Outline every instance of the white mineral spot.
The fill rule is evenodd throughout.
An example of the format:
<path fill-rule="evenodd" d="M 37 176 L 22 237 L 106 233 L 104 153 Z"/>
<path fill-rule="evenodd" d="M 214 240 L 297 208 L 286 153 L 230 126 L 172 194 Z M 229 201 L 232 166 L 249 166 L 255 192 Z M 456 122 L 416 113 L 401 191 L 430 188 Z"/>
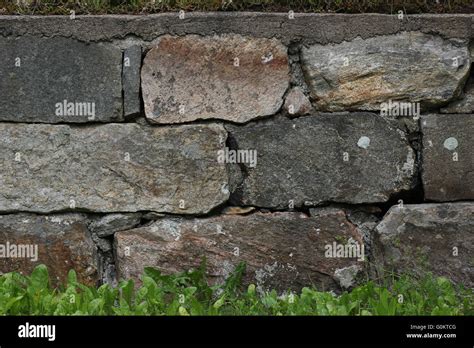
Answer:
<path fill-rule="evenodd" d="M 346 289 L 354 285 L 355 279 L 357 275 L 361 270 L 360 266 L 355 265 L 339 269 L 336 269 L 334 273 L 334 278 L 339 282 L 340 286 Z"/>
<path fill-rule="evenodd" d="M 229 194 L 228 186 L 227 183 L 223 183 L 221 186 L 221 192 L 226 195 Z"/>
<path fill-rule="evenodd" d="M 453 137 L 448 137 L 444 142 L 444 147 L 449 150 L 451 151 L 456 149 L 458 147 L 458 143 L 457 139 Z"/>
<path fill-rule="evenodd" d="M 261 57 L 263 65 L 264 64 L 266 64 L 272 61 L 273 59 L 273 55 L 271 52 Z"/>
<path fill-rule="evenodd" d="M 369 147 L 370 143 L 370 138 L 366 137 L 367 136 L 363 136 L 358 140 L 357 145 L 360 147 L 366 149 Z"/>
<path fill-rule="evenodd" d="M 405 163 L 404 163 L 402 167 L 402 171 L 405 176 L 409 176 L 413 175 L 415 167 L 415 159 L 411 150 L 410 150 L 407 155 L 407 159 Z"/>

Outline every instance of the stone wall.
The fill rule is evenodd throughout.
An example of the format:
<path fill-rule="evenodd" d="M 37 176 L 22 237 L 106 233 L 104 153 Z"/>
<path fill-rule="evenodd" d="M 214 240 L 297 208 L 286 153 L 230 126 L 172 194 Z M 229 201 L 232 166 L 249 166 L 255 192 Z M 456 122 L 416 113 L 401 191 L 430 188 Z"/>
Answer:
<path fill-rule="evenodd" d="M 75 268 L 83 282 L 94 284 L 138 277 L 146 265 L 169 273 L 196 267 L 206 257 L 210 282 L 223 281 L 243 260 L 247 265 L 244 283 L 256 283 L 259 289 L 299 289 L 305 285 L 340 291 L 370 277 L 378 277 L 388 272 L 443 275 L 468 287 L 474 287 L 474 96 L 473 79 L 474 15 L 342 15 L 239 13 L 196 13 L 180 15 L 174 13 L 148 16 L 0 17 L 0 272 L 17 271 L 28 272 L 38 263 L 46 264 L 57 281 L 65 280 L 68 269 Z"/>

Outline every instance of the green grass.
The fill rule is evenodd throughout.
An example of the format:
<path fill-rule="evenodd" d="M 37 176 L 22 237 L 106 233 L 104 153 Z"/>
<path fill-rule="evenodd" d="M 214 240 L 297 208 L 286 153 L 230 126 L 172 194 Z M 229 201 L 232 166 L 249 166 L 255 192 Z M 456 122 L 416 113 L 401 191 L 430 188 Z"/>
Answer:
<path fill-rule="evenodd" d="M 47 268 L 43 265 L 38 266 L 29 277 L 15 272 L 0 275 L 0 315 L 474 315 L 474 294 L 472 290 L 456 288 L 446 278 L 435 278 L 429 275 L 420 280 L 405 276 L 397 279 L 390 279 L 384 287 L 370 282 L 337 296 L 329 292 L 322 292 L 309 288 L 303 288 L 299 294 L 287 293 L 278 295 L 275 291 L 259 294 L 254 284 L 245 289 L 240 289 L 240 280 L 246 266 L 242 263 L 223 285 L 209 286 L 205 277 L 205 267 L 174 275 L 163 275 L 158 270 L 146 268 L 142 277 L 142 285 L 135 289 L 133 281 L 123 281 L 115 288 L 105 284 L 98 288 L 85 286 L 79 283 L 74 271 L 69 272 L 67 284 L 59 289 L 51 289 Z"/>
<path fill-rule="evenodd" d="M 69 14 L 72 9 L 78 14 L 131 13 L 129 14 L 152 13 L 181 10 L 188 11 L 269 11 L 286 12 L 290 10 L 297 12 L 317 12 L 366 13 L 370 12 L 379 13 L 396 13 L 401 10 L 407 13 L 474 13 L 474 5 L 471 0 L 354 0 L 231 0 L 121 0 L 0 0 L 0 13 L 7 14 Z"/>

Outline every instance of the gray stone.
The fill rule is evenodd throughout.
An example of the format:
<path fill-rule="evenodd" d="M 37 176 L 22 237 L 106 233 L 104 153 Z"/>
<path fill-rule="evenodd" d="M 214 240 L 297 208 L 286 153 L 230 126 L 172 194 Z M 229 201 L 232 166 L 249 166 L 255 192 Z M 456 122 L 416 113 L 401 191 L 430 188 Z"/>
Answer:
<path fill-rule="evenodd" d="M 447 115 L 424 115 L 421 119 L 421 127 L 423 135 L 422 164 L 422 177 L 425 199 L 436 201 L 449 201 L 474 199 L 474 157 L 472 151 L 474 147 L 474 115 L 445 114 Z"/>
<path fill-rule="evenodd" d="M 296 41 L 305 44 L 317 43 L 321 44 L 336 43 L 352 40 L 359 37 L 364 39 L 377 36 L 390 35 L 406 31 L 416 31 L 448 38 L 470 39 L 474 37 L 472 22 L 473 14 L 411 14 L 403 20 L 398 19 L 398 14 L 366 14 L 296 13 L 292 20 L 287 13 L 259 12 L 219 12 L 185 12 L 185 19 L 179 19 L 177 12 L 146 15 L 94 15 L 76 16 L 76 20 L 71 20 L 70 16 L 2 16 L 0 23 L 0 36 L 19 36 L 28 34 L 49 37 L 61 36 L 75 38 L 82 41 L 109 41 L 123 38 L 129 35 L 149 41 L 166 34 L 181 36 L 189 34 L 203 35 L 203 36 L 227 33 L 279 39 L 286 45 Z"/>
<path fill-rule="evenodd" d="M 432 35 L 405 32 L 394 35 L 377 37 L 364 40 L 360 38 L 333 45 L 315 45 L 301 48 L 302 67 L 316 105 L 320 110 L 327 111 L 362 110 L 380 110 L 382 103 L 390 101 L 420 102 L 423 109 L 441 105 L 454 98 L 458 97 L 469 74 L 470 62 L 469 50 L 466 42 L 451 41 Z"/>
<path fill-rule="evenodd" d="M 287 113 L 291 116 L 298 116 L 302 115 L 309 114 L 312 109 L 312 105 L 308 97 L 304 94 L 302 89 L 299 87 L 293 87 L 287 95 L 285 99 L 284 107 Z"/>
<path fill-rule="evenodd" d="M 257 117 L 271 115 L 277 112 L 283 103 L 283 96 L 289 84 L 289 70 L 287 50 L 281 43 L 274 39 L 250 38 L 234 35 L 203 37 L 192 35 L 183 37 L 173 37 L 167 36 L 160 39 L 158 44 L 147 53 L 142 67 L 142 90 L 146 117 L 154 123 L 175 123 L 188 122 L 200 119 L 221 119 L 241 123 Z"/>
<path fill-rule="evenodd" d="M 123 63 L 122 79 L 123 87 L 123 96 L 124 116 L 125 118 L 139 114 L 141 110 L 140 87 L 140 75 L 142 55 L 142 50 L 141 46 L 135 45 L 125 49 L 123 57 L 124 58 Z"/>
<path fill-rule="evenodd" d="M 96 234 L 92 234 L 91 237 L 94 242 L 99 250 L 104 253 L 108 253 L 112 251 L 112 242 L 108 239 L 100 237 Z"/>
<path fill-rule="evenodd" d="M 458 100 L 454 101 L 445 107 L 440 110 L 441 113 L 474 113 L 474 80 L 472 77 L 468 82 L 466 86 L 465 92 L 462 98 Z"/>
<path fill-rule="evenodd" d="M 120 121 L 123 119 L 121 74 L 122 68 L 122 51 L 109 44 L 89 44 L 66 38 L 41 38 L 29 36 L 18 38 L 0 38 L 0 75 L 0 121 L 57 123 L 62 122 L 80 123 L 93 121 L 100 122 Z"/>
<path fill-rule="evenodd" d="M 295 207 L 320 204 L 325 202 L 364 203 L 385 202 L 394 194 L 414 187 L 417 174 L 416 157 L 403 132 L 396 128 L 395 124 L 375 114 L 369 113 L 354 113 L 352 114 L 321 114 L 289 120 L 285 118 L 241 126 L 226 126 L 238 150 L 257 150 L 257 165 L 253 168 L 247 163 L 240 164 L 244 167 L 244 181 L 234 193 L 231 199 L 236 205 L 250 205 L 268 208 L 287 209 L 293 201 Z M 370 144 L 365 148 L 358 147 L 358 143 L 362 137 L 370 138 Z"/>
<path fill-rule="evenodd" d="M 128 213 L 126 214 L 110 214 L 106 215 L 95 221 L 90 224 L 89 229 L 92 233 L 96 234 L 100 237 L 103 237 L 111 235 L 117 231 L 130 229 L 138 225 L 140 222 L 142 215 L 141 213 Z"/>
<path fill-rule="evenodd" d="M 340 284 L 342 288 L 347 289 L 355 285 L 356 283 L 356 278 L 361 271 L 362 270 L 360 266 L 356 265 L 351 266 L 339 269 L 336 270 L 334 275 Z"/>
<path fill-rule="evenodd" d="M 336 209 L 321 211 L 318 215 L 309 217 L 301 213 L 282 212 L 276 213 L 256 213 L 249 215 L 224 215 L 200 219 L 164 218 L 155 222 L 149 226 L 116 233 L 114 243 L 119 278 L 128 279 L 138 279 L 144 267 L 154 267 L 167 274 L 187 270 L 198 267 L 203 257 L 206 257 L 208 277 L 212 283 L 222 283 L 241 261 L 246 262 L 246 272 L 243 278 L 243 285 L 254 283 L 260 291 L 275 289 L 280 291 L 291 290 L 300 290 L 303 286 L 314 285 L 321 289 L 340 289 L 338 270 L 353 266 L 364 269 L 364 259 L 352 254 L 343 255 L 329 254 L 328 249 L 333 247 L 334 243 L 344 245 L 351 243 L 363 247 L 362 236 L 355 226 L 348 221 L 343 211 Z"/>
<path fill-rule="evenodd" d="M 97 251 L 87 228 L 87 218 L 81 214 L 61 214 L 42 216 L 31 214 L 9 214 L 0 216 L 0 273 L 4 273 L 16 271 L 28 274 L 39 264 L 45 264 L 48 268 L 49 273 L 54 285 L 63 284 L 67 279 L 67 274 L 70 269 L 74 269 L 78 276 L 78 280 L 88 285 L 96 286 L 99 279 L 97 268 Z M 22 256 L 28 257 L 20 257 L 20 252 L 13 256 L 13 250 L 23 250 Z M 7 248 L 10 254 L 5 253 Z"/>
<path fill-rule="evenodd" d="M 444 276 L 459 284 L 469 287 L 474 287 L 474 203 L 444 203 L 442 204 L 427 204 L 396 206 L 392 207 L 377 227 L 378 247 L 375 260 L 375 264 L 388 271 L 393 271 L 403 274 L 425 275 L 428 271 L 438 276 Z"/>
<path fill-rule="evenodd" d="M 0 212 L 18 211 L 47 212 L 76 209 L 98 212 L 126 212 L 149 211 L 195 214 L 206 213 L 229 198 L 227 171 L 225 165 L 217 163 L 217 151 L 224 147 L 227 134 L 222 126 L 214 124 L 176 127 L 144 127 L 129 123 L 82 127 L 72 127 L 67 125 L 15 124 L 0 124 L 0 182 L 2 189 L 0 193 Z"/>

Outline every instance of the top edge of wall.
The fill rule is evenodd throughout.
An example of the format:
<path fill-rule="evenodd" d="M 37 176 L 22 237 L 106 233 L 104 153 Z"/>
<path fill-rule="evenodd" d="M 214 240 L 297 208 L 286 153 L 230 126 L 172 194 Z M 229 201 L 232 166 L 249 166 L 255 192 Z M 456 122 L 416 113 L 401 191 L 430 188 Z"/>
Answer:
<path fill-rule="evenodd" d="M 357 37 L 366 38 L 384 35 L 391 35 L 405 31 L 417 31 L 429 34 L 439 35 L 445 38 L 468 39 L 474 38 L 474 14 L 407 14 L 401 20 L 397 14 L 379 14 L 375 13 L 361 14 L 299 13 L 294 13 L 294 18 L 289 18 L 289 13 L 239 12 L 186 12 L 182 20 L 176 12 L 142 15 L 78 15 L 72 20 L 70 16 L 58 15 L 53 16 L 33 15 L 0 15 L 0 36 L 11 36 L 34 35 L 45 37 L 62 36 L 84 41 L 108 41 L 133 36 L 149 41 L 166 34 L 177 35 L 195 34 L 200 35 L 210 35 L 231 33 L 261 37 L 275 37 L 287 44 L 291 42 L 328 44 L 351 40 Z"/>

